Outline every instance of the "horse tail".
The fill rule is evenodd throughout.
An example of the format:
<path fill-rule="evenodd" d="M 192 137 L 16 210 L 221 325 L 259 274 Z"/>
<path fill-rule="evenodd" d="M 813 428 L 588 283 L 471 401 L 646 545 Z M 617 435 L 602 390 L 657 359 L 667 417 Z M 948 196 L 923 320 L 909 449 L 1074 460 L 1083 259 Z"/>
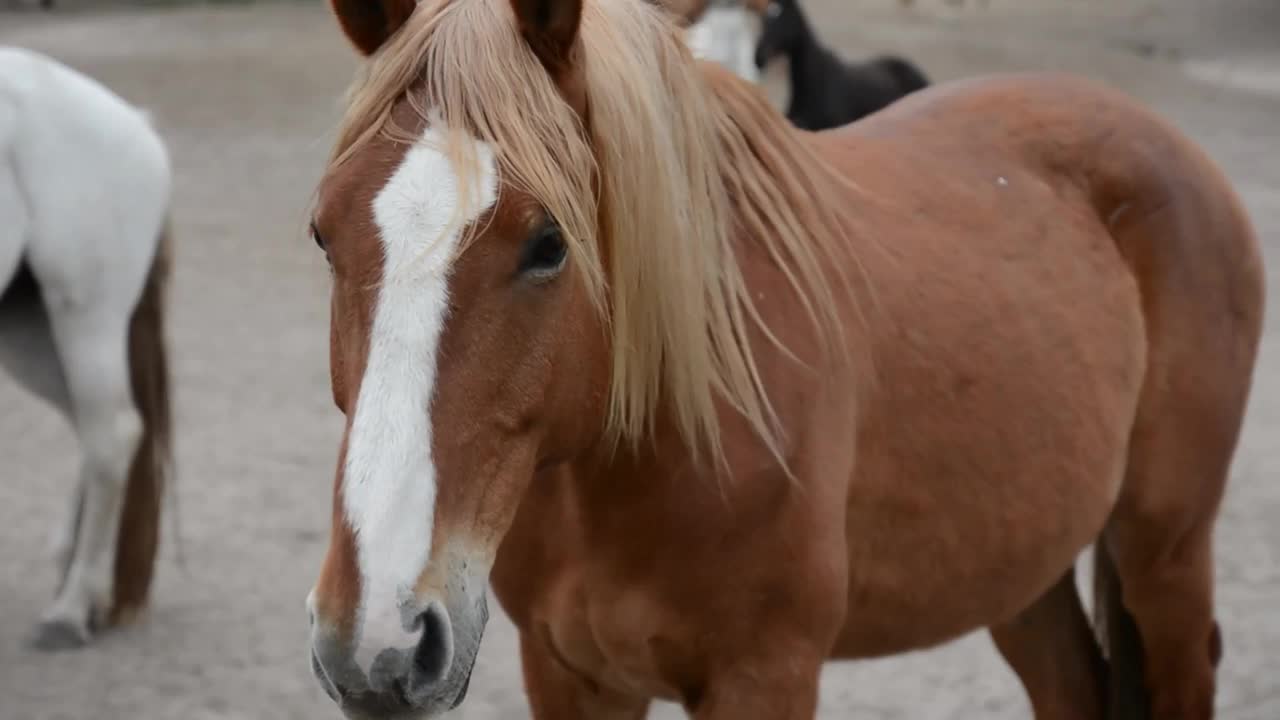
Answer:
<path fill-rule="evenodd" d="M 1123 605 L 1121 579 L 1104 539 L 1099 539 L 1094 549 L 1094 629 L 1109 665 L 1105 717 L 1111 720 L 1145 720 L 1150 717 L 1149 702 L 1144 676 L 1144 651 L 1135 619 Z"/>
<path fill-rule="evenodd" d="M 172 465 L 172 419 L 169 370 L 165 337 L 166 288 L 170 270 L 170 225 L 167 219 L 160 231 L 156 250 L 141 295 L 129 322 L 128 353 L 132 398 L 142 420 L 141 439 L 130 466 L 116 547 L 111 618 L 112 623 L 126 622 L 145 605 L 153 578 L 159 540 L 162 500 Z"/>
<path fill-rule="evenodd" d="M 894 80 L 903 94 L 911 93 L 929 86 L 930 82 L 923 72 L 914 64 L 907 60 L 893 56 L 886 56 L 881 61 L 882 66 Z"/>

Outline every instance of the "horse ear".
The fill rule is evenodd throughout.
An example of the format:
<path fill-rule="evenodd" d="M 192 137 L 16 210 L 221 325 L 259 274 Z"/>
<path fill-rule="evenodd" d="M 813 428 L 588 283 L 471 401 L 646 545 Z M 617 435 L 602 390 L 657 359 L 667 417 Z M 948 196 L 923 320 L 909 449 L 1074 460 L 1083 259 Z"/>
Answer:
<path fill-rule="evenodd" d="M 511 0 L 521 34 L 545 67 L 554 75 L 568 67 L 570 63 L 572 50 L 577 37 L 582 11 L 582 0 Z"/>
<path fill-rule="evenodd" d="M 393 34 L 405 23 L 416 7 L 417 0 L 330 0 L 331 5 L 341 27 L 354 46 L 364 55 L 372 55 Z"/>

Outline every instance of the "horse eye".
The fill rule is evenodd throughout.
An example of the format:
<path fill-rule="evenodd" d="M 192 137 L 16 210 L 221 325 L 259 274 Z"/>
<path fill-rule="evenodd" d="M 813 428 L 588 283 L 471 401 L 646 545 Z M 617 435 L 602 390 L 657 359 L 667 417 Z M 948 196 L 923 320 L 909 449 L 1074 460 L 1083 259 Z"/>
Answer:
<path fill-rule="evenodd" d="M 519 270 L 522 275 L 531 276 L 535 279 L 542 280 L 553 278 L 563 268 L 567 255 L 567 250 L 560 227 L 554 223 L 549 223 L 540 229 L 527 240 L 522 251 Z"/>

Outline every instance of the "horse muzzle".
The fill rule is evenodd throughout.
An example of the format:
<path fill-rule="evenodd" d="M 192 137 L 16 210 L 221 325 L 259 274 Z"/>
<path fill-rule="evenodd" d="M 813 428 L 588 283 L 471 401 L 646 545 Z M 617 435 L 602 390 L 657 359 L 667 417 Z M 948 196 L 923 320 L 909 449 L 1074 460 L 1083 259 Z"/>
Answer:
<path fill-rule="evenodd" d="M 322 688 L 338 705 L 345 716 L 352 720 L 417 720 L 437 717 L 455 708 L 464 700 L 488 615 L 486 599 L 482 593 L 476 603 L 450 609 L 436 601 L 429 602 L 410 628 L 417 633 L 416 640 L 401 647 L 388 645 L 372 651 L 372 661 L 361 663 L 352 642 L 312 615 L 311 642 L 311 668 Z"/>

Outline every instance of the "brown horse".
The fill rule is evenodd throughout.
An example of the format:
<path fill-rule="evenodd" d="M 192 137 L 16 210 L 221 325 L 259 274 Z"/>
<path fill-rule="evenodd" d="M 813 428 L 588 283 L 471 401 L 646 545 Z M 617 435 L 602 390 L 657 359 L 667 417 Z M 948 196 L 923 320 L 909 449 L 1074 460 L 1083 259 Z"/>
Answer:
<path fill-rule="evenodd" d="M 349 718 L 433 717 L 462 701 L 486 620 L 487 581 L 520 630 L 526 686 L 536 719 L 628 720 L 643 717 L 651 697 L 679 700 L 698 720 L 812 719 L 822 663 L 923 649 L 985 626 L 1024 684 L 1039 719 L 1139 716 L 1198 720 L 1212 716 L 1219 636 L 1213 613 L 1211 535 L 1248 395 L 1263 317 L 1263 274 L 1254 233 L 1222 173 L 1181 134 L 1119 94 L 1069 77 L 1019 74 L 936 87 L 840 132 L 794 131 L 756 89 L 710 64 L 695 64 L 669 17 L 636 0 L 337 0 L 335 10 L 346 33 L 371 60 L 356 87 L 317 201 L 313 233 L 332 264 L 332 395 L 348 422 L 337 465 L 330 545 L 310 600 L 313 670 Z M 1101 648 L 1072 583 L 1077 554 L 1097 539 Z"/>

